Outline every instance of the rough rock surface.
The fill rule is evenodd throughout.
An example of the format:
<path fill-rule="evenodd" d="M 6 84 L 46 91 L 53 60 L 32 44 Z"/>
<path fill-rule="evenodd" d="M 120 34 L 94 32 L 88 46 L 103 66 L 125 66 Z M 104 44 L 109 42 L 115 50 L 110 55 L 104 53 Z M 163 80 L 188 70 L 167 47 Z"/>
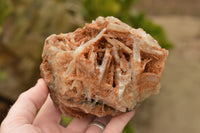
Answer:
<path fill-rule="evenodd" d="M 78 29 L 72 33 L 52 35 L 46 39 L 42 56 L 43 61 L 40 67 L 42 76 L 46 82 L 49 88 L 51 96 L 56 106 L 65 114 L 69 114 L 75 117 L 82 118 L 90 115 L 94 115 L 101 117 L 108 115 L 114 116 L 124 112 L 133 110 L 137 103 L 154 94 L 158 93 L 160 86 L 159 82 L 164 68 L 168 52 L 167 50 L 161 48 L 157 42 L 148 34 L 141 29 L 134 29 L 114 17 L 98 17 L 96 20 L 82 28 Z"/>

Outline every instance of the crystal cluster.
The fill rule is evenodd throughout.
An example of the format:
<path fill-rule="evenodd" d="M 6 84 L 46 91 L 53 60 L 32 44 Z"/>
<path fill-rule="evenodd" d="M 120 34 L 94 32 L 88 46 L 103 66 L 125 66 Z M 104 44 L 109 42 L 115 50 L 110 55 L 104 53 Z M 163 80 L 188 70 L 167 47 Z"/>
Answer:
<path fill-rule="evenodd" d="M 55 35 L 56 34 L 50 36 L 46 39 L 42 56 L 43 61 L 40 67 L 42 76 L 46 82 L 49 88 L 51 97 L 58 108 L 65 114 L 69 114 L 75 117 L 82 118 L 91 115 L 102 117 L 108 115 L 114 116 L 124 112 L 127 112 L 133 110 L 137 103 L 154 94 L 158 93 L 160 86 L 159 82 L 163 71 L 168 53 L 168 51 L 160 47 L 156 40 L 154 40 L 151 36 L 141 29 L 135 29 L 122 22 L 116 18 L 112 17 L 99 17 L 94 21 L 71 33 Z"/>

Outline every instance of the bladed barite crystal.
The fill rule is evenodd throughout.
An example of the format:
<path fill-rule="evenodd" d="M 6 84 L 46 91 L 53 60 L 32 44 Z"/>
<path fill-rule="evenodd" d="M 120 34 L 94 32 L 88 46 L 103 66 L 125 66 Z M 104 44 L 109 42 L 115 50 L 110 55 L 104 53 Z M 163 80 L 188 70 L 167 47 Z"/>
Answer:
<path fill-rule="evenodd" d="M 58 108 L 65 114 L 69 114 L 75 117 L 82 118 L 91 115 L 102 117 L 108 115 L 114 116 L 124 112 L 133 110 L 137 103 L 154 94 L 158 93 L 160 87 L 159 83 L 165 64 L 168 53 L 168 51 L 160 47 L 156 40 L 154 40 L 151 36 L 141 29 L 135 29 L 127 25 L 116 18 L 112 17 L 98 17 L 96 20 L 82 28 L 80 28 L 71 33 L 55 35 L 56 34 L 50 36 L 46 39 L 42 56 L 43 61 L 40 67 L 42 76 L 49 87 L 51 97 Z"/>

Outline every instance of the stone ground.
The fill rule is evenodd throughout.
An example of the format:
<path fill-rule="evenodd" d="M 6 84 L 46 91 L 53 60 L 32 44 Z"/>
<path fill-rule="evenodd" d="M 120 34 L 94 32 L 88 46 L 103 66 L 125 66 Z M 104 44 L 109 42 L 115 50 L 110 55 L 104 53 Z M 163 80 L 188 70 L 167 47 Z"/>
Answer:
<path fill-rule="evenodd" d="M 137 112 L 133 120 L 133 124 L 137 133 L 195 133 L 199 133 L 200 129 L 200 69 L 200 18 L 196 17 L 184 16 L 173 16 L 162 16 L 151 17 L 153 21 L 161 25 L 165 30 L 168 37 L 175 45 L 174 49 L 170 51 L 165 71 L 163 77 L 162 82 L 162 86 L 160 94 L 152 97 L 142 103 Z"/>
<path fill-rule="evenodd" d="M 200 0 L 136 0 L 137 2 L 135 6 L 133 8 L 146 13 L 149 15 L 170 15 L 174 14 L 179 15 L 187 15 L 191 16 L 200 17 Z"/>

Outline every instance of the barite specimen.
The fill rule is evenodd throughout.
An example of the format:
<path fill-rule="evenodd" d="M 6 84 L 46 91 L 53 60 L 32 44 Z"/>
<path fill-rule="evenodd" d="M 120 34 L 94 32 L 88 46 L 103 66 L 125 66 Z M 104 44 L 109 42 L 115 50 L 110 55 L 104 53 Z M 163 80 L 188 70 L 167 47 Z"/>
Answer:
<path fill-rule="evenodd" d="M 148 97 L 159 92 L 160 85 L 159 83 L 165 64 L 168 53 L 168 51 L 160 47 L 156 40 L 154 40 L 151 36 L 141 29 L 135 29 L 127 25 L 116 18 L 112 17 L 99 17 L 91 23 L 85 25 L 85 27 L 78 29 L 72 33 L 52 35 L 46 39 L 42 56 L 43 61 L 40 67 L 42 76 L 46 82 L 49 88 L 51 97 L 56 105 L 65 115 L 68 114 L 75 117 L 82 118 L 91 115 L 102 117 L 108 115 L 114 116 L 124 112 L 127 112 L 133 110 L 137 103 L 142 101 Z"/>

